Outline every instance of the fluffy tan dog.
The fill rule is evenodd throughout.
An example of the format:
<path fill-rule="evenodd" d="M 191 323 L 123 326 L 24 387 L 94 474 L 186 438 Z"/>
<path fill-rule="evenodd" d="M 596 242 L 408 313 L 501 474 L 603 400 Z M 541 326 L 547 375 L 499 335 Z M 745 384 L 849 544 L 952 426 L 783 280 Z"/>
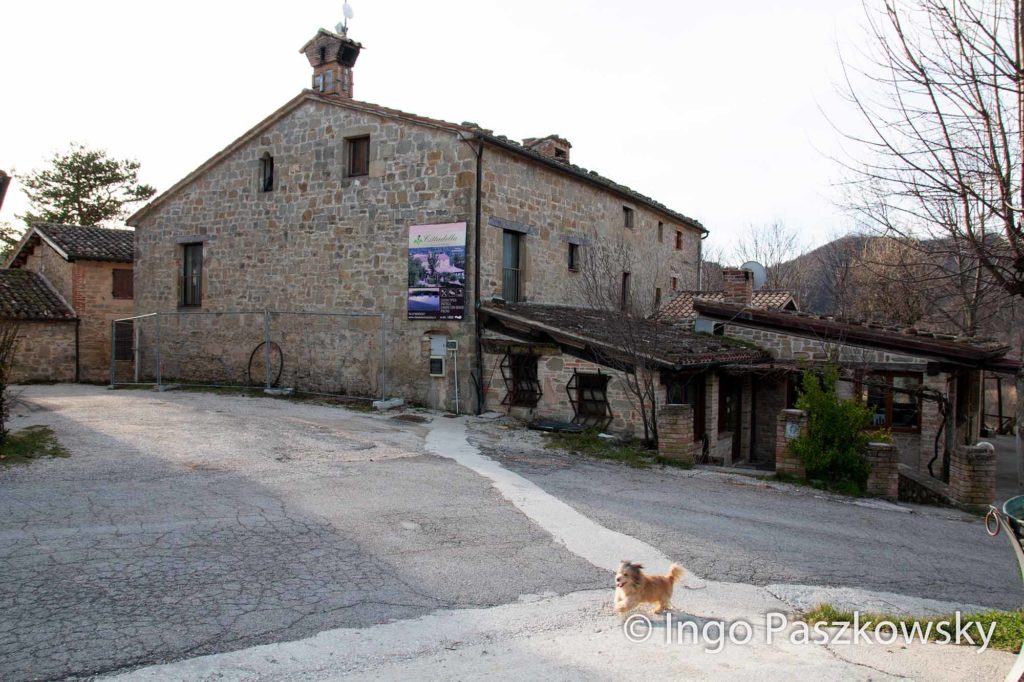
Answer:
<path fill-rule="evenodd" d="M 643 603 L 658 604 L 654 613 L 659 614 L 670 608 L 670 603 L 675 583 L 684 575 L 685 571 L 678 564 L 672 563 L 666 576 L 648 576 L 642 570 L 642 565 L 623 560 L 615 577 L 615 611 L 622 615 Z"/>

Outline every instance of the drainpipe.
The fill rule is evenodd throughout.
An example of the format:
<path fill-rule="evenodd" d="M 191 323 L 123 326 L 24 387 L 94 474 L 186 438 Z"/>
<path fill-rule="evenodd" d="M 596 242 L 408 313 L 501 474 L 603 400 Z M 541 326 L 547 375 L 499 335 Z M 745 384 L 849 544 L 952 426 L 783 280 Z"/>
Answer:
<path fill-rule="evenodd" d="M 708 236 L 710 232 L 704 232 L 701 237 L 698 243 L 698 275 L 697 290 L 702 292 L 703 288 L 703 242 Z"/>
<path fill-rule="evenodd" d="M 75 324 L 75 383 L 80 383 L 80 363 L 79 359 L 80 345 L 80 327 L 81 319 L 76 317 Z"/>
<path fill-rule="evenodd" d="M 484 387 L 482 348 L 481 295 L 481 226 L 482 208 L 481 204 L 482 190 L 482 165 L 484 145 L 482 140 L 478 137 L 478 146 L 476 150 L 476 167 L 474 253 L 474 297 L 475 347 L 476 354 L 477 392 L 476 415 L 483 413 Z"/>

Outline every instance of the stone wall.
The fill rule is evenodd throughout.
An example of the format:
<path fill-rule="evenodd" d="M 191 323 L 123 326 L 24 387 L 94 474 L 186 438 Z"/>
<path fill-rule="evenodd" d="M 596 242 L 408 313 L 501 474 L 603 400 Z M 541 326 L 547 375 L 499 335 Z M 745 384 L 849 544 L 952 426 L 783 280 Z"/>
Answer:
<path fill-rule="evenodd" d="M 42 274 L 59 294 L 71 305 L 73 291 L 72 278 L 73 264 L 67 261 L 44 241 L 40 241 L 39 245 L 34 248 L 32 254 L 28 256 L 21 268 Z"/>
<path fill-rule="evenodd" d="M 567 387 L 575 372 L 610 375 L 606 393 L 614 417 L 608 427 L 609 431 L 639 437 L 644 435 L 643 420 L 632 393 L 628 389 L 623 373 L 581 358 L 560 352 L 557 348 L 513 343 L 510 347 L 516 352 L 532 352 L 538 354 L 538 373 L 542 394 L 536 407 L 509 407 L 502 404 L 507 392 L 500 368 L 504 353 L 490 343 L 484 353 L 484 369 L 487 388 L 485 402 L 486 409 L 506 413 L 525 420 L 544 419 L 569 422 L 573 419 L 574 413 Z M 659 396 L 664 395 L 664 388 L 659 386 Z"/>
<path fill-rule="evenodd" d="M 64 321 L 19 321 L 19 338 L 12 370 L 11 383 L 42 381 L 75 382 L 75 334 L 76 320 Z"/>
<path fill-rule="evenodd" d="M 861 456 L 869 468 L 869 472 L 866 484 L 866 492 L 870 495 L 896 500 L 899 496 L 899 454 L 898 449 L 895 445 L 888 443 L 872 442 L 867 445 Z"/>
<path fill-rule="evenodd" d="M 959 503 L 969 505 L 985 505 L 993 503 L 996 495 L 995 480 L 996 456 L 994 447 L 986 442 L 971 446 L 960 446 L 955 449 L 951 461 L 949 489 L 952 499 Z"/>
<path fill-rule="evenodd" d="M 773 380 L 767 377 L 756 377 L 754 385 L 753 444 L 750 460 L 760 463 L 774 463 L 777 437 L 777 419 L 780 412 L 787 407 L 787 385 L 785 379 L 779 380 Z"/>
<path fill-rule="evenodd" d="M 568 269 L 569 242 L 578 242 L 584 262 L 588 260 L 587 248 L 615 249 L 620 242 L 630 254 L 631 265 L 614 264 L 610 285 L 614 292 L 623 269 L 631 267 L 632 294 L 653 302 L 654 287 L 662 289 L 662 301 L 671 299 L 671 279 L 676 276 L 679 289 L 696 288 L 701 233 L 695 228 L 680 223 L 609 191 L 532 162 L 506 151 L 488 147 L 484 153 L 481 276 L 483 297 L 502 296 L 502 270 L 503 230 L 508 229 L 522 233 L 520 298 L 533 303 L 587 304 L 586 297 L 580 295 L 579 274 Z M 634 228 L 625 228 L 623 207 L 634 209 Z M 676 230 L 682 231 L 682 250 L 675 249 Z M 658 241 L 658 221 L 662 223 L 662 241 Z"/>
<path fill-rule="evenodd" d="M 387 393 L 443 409 L 453 409 L 454 369 L 449 361 L 446 378 L 431 379 L 421 341 L 432 332 L 460 341 L 459 374 L 461 396 L 473 396 L 473 278 L 467 277 L 465 319 L 461 321 L 408 321 L 407 316 L 408 229 L 411 224 L 468 223 L 466 254 L 473 254 L 473 189 L 476 155 L 454 132 L 318 102 L 306 102 L 246 143 L 142 219 L 136 231 L 136 314 L 179 311 L 183 243 L 204 243 L 202 311 L 228 311 L 383 312 L 385 316 Z M 380 345 L 374 333 L 361 333 L 317 356 L 308 342 L 282 350 L 291 358 L 312 357 L 333 367 L 348 361 L 361 372 L 380 357 Z M 235 342 L 233 328 L 191 336 L 195 357 L 212 358 L 244 344 L 245 359 L 231 360 L 232 372 L 246 363 L 250 351 L 262 338 L 262 329 L 249 331 L 246 343 Z M 346 137 L 370 135 L 370 175 L 346 177 Z M 266 152 L 274 156 L 274 191 L 258 192 L 259 158 Z M 302 339 L 309 319 L 281 320 L 281 338 Z M 365 382 L 357 372 L 338 377 L 331 383 L 352 387 Z M 462 400 L 462 412 L 473 409 L 473 400 Z M 359 390 L 373 392 L 377 379 Z"/>

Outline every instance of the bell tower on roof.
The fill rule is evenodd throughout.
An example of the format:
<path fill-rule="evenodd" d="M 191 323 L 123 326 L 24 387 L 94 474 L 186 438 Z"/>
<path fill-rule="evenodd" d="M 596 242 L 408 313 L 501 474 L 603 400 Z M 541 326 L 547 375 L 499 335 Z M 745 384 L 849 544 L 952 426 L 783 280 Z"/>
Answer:
<path fill-rule="evenodd" d="M 300 50 L 306 57 L 313 68 L 312 89 L 318 93 L 353 99 L 353 69 L 363 46 L 347 36 L 347 20 L 353 17 L 351 8 L 346 1 L 344 7 L 344 21 L 337 24 L 334 32 L 321 28 L 314 37 L 305 44 Z"/>

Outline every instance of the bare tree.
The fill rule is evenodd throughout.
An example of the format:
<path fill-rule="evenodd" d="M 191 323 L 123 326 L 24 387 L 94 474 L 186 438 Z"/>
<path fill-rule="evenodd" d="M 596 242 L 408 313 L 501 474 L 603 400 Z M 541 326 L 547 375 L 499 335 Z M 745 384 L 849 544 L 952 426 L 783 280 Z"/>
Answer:
<path fill-rule="evenodd" d="M 1021 134 L 1024 116 L 1024 0 L 883 0 L 878 11 L 866 5 L 870 43 L 865 66 L 855 67 L 846 62 L 844 94 L 866 124 L 863 134 L 849 133 L 859 152 L 845 164 L 851 171 L 851 204 L 865 221 L 900 237 L 947 239 L 966 246 L 983 269 L 1009 296 L 1024 297 L 1024 234 L 1021 227 L 1021 212 L 1024 207 L 1024 171 Z M 1018 484 L 1024 492 L 1024 379 L 1024 369 L 1018 375 Z"/>
<path fill-rule="evenodd" d="M 797 231 L 788 228 L 779 220 L 757 227 L 751 226 L 749 232 L 740 238 L 733 250 L 733 259 L 738 263 L 755 260 L 765 267 L 767 276 L 765 287 L 769 289 L 778 289 L 792 291 L 801 290 L 803 283 L 803 271 L 799 257 L 802 253 L 802 247 Z"/>
<path fill-rule="evenodd" d="M 704 245 L 701 251 L 700 274 L 700 284 L 699 289 L 706 291 L 717 291 L 724 289 L 724 279 L 722 273 L 724 259 L 722 249 L 717 246 Z"/>
<path fill-rule="evenodd" d="M 658 251 L 642 252 L 621 240 L 616 242 L 598 241 L 581 249 L 579 273 L 572 281 L 576 296 L 587 308 L 603 311 L 607 325 L 600 333 L 608 342 L 608 348 L 595 350 L 603 363 L 622 372 L 628 393 L 643 422 L 645 443 L 656 445 L 658 436 L 657 421 L 659 374 L 660 366 L 651 355 L 651 351 L 662 346 L 660 339 L 671 332 L 668 325 L 651 320 L 660 303 L 658 292 L 664 284 L 664 265 Z"/>

